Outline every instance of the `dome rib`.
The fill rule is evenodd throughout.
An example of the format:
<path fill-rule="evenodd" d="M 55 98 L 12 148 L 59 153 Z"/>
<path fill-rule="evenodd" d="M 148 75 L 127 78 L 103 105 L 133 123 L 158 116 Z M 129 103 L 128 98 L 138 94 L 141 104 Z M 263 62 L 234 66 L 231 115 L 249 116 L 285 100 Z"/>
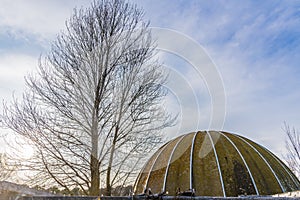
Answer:
<path fill-rule="evenodd" d="M 219 133 L 225 137 L 232 145 L 238 153 L 246 167 L 249 175 L 253 184 L 257 195 L 259 195 L 259 190 L 258 192 L 257 186 L 251 172 L 251 170 L 250 170 L 248 165 L 243 156 L 232 140 L 226 136 L 226 135 L 221 132 L 218 131 L 218 133 Z"/>
<path fill-rule="evenodd" d="M 262 148 L 267 151 L 278 163 L 279 161 L 279 163 L 284 169 L 290 177 L 295 185 L 299 185 L 300 185 L 300 182 L 297 178 L 295 181 L 295 177 L 292 175 L 290 170 L 288 169 L 287 168 L 282 162 L 281 160 L 277 158 L 274 154 L 264 147 Z M 298 190 L 300 190 L 300 186 L 298 188 Z"/>
<path fill-rule="evenodd" d="M 161 150 L 157 155 L 149 171 L 145 185 L 145 188 L 148 188 L 148 184 L 151 173 L 153 171 L 154 165 L 155 165 L 157 160 L 163 151 L 168 145 L 170 142 L 169 142 L 161 148 Z"/>
<path fill-rule="evenodd" d="M 169 169 L 171 161 L 171 160 L 176 149 L 178 145 L 182 140 L 183 138 L 187 136 L 188 135 L 183 135 L 177 142 L 173 148 L 171 153 L 169 157 L 168 163 L 166 169 L 165 175 L 164 178 L 163 187 L 163 191 L 167 190 L 166 189 L 166 182 Z"/>
<path fill-rule="evenodd" d="M 211 142 L 212 147 L 213 149 L 216 160 L 216 161 L 218 168 L 220 179 L 222 187 L 223 196 L 226 197 L 225 187 L 224 184 L 221 170 L 219 161 L 217 153 L 215 147 L 215 145 L 211 136 L 209 132 L 207 130 L 206 133 L 208 135 Z"/>
<path fill-rule="evenodd" d="M 176 195 L 178 191 L 185 191 L 192 188 L 197 196 L 214 196 L 231 197 L 243 195 L 269 195 L 300 190 L 300 182 L 290 169 L 274 154 L 264 147 L 243 136 L 222 131 L 199 131 L 179 136 L 163 145 L 152 155 L 139 174 L 134 186 L 134 192 L 138 194 L 143 192 L 147 188 L 151 188 L 153 193 L 167 192 L 171 195 Z"/>
<path fill-rule="evenodd" d="M 256 148 L 248 142 L 243 138 L 237 135 L 233 135 L 236 137 L 237 137 L 249 145 L 252 149 L 256 151 L 261 158 L 262 158 L 269 168 L 273 174 L 277 181 L 282 191 L 282 192 L 286 192 L 281 183 L 278 177 L 271 166 L 270 165 L 269 163 Z"/>
<path fill-rule="evenodd" d="M 198 133 L 199 132 L 195 132 L 194 136 L 193 136 L 191 149 L 190 154 L 190 187 L 192 190 L 193 186 L 193 159 L 194 145 L 196 137 Z"/>
<path fill-rule="evenodd" d="M 145 163 L 143 167 L 142 168 L 142 169 L 138 175 L 137 179 L 136 179 L 134 184 L 133 187 L 133 191 L 137 191 L 137 187 L 140 179 L 147 165 L 147 163 Z"/>

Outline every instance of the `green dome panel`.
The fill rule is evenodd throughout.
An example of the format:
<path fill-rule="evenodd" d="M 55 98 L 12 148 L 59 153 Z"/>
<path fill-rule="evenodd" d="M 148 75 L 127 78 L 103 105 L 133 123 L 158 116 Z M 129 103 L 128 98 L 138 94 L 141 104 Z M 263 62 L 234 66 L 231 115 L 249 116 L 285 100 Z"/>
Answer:
<path fill-rule="evenodd" d="M 194 189 L 196 196 L 222 196 L 226 197 L 244 195 L 268 195 L 293 191 L 300 190 L 300 182 L 285 164 L 271 152 L 262 146 L 244 137 L 238 135 L 225 132 L 215 131 L 200 131 L 195 133 L 191 133 L 177 137 L 164 145 L 150 158 L 141 171 L 135 183 L 135 193 L 143 193 L 145 188 L 151 188 L 152 193 L 159 193 L 167 190 L 169 195 L 175 195 L 178 190 L 184 191 L 190 189 Z"/>

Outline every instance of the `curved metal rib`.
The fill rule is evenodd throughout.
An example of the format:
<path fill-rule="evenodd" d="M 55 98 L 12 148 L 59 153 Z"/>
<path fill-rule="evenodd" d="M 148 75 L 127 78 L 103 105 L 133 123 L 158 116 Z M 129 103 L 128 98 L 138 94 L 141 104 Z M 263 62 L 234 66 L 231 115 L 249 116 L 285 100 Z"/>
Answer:
<path fill-rule="evenodd" d="M 283 193 L 284 191 L 285 193 L 285 190 L 276 174 L 273 169 L 268 162 L 256 148 L 243 138 L 237 135 L 234 135 L 239 138 L 245 142 L 247 144 L 254 150 L 255 150 L 264 161 L 267 165 L 273 174 L 276 179 L 276 180 L 278 183 Z"/>
<path fill-rule="evenodd" d="M 217 153 L 215 148 L 214 143 L 210 134 L 209 131 L 206 131 L 207 135 L 208 135 L 211 142 L 214 153 L 216 160 L 216 161 L 218 168 L 220 179 L 221 184 L 223 193 L 223 196 L 226 197 L 226 194 L 224 185 L 222 176 L 222 172 L 221 171 L 219 162 Z"/>
<path fill-rule="evenodd" d="M 166 187 L 166 181 L 169 168 L 171 160 L 173 156 L 175 150 L 180 142 L 186 135 L 183 135 L 177 142 L 172 151 L 169 158 L 165 173 L 163 187 L 163 191 L 165 191 Z"/>
<path fill-rule="evenodd" d="M 170 142 L 165 145 L 158 154 L 155 159 L 149 171 L 146 182 L 145 187 L 147 188 L 148 183 L 150 176 L 151 173 L 156 162 L 158 158 L 166 147 L 168 146 L 169 143 L 170 145 L 171 140 Z"/>
<path fill-rule="evenodd" d="M 138 176 L 134 184 L 133 191 L 134 193 L 136 191 L 138 183 L 143 172 L 147 165 L 147 162 L 146 162 L 143 167 L 142 169 L 138 175 Z"/>
<path fill-rule="evenodd" d="M 262 148 L 266 150 L 274 159 L 276 159 L 285 170 L 288 174 L 292 180 L 296 187 L 297 187 L 298 184 L 300 184 L 300 181 L 295 179 L 295 178 L 287 168 L 288 167 L 284 165 L 280 159 L 279 159 L 271 152 L 266 148 L 262 146 Z M 298 189 L 300 189 L 299 187 Z"/>
<path fill-rule="evenodd" d="M 192 181 L 193 173 L 193 157 L 194 145 L 195 139 L 198 133 L 197 131 L 194 135 L 192 142 L 192 144 L 190 154 L 190 189 L 193 189 Z"/>
<path fill-rule="evenodd" d="M 259 194 L 255 181 L 249 168 L 243 156 L 236 146 L 233 141 L 224 134 L 222 132 L 218 132 L 221 134 L 230 142 L 238 153 L 244 163 L 246 167 L 250 177 L 255 189 L 257 195 L 259 195 Z"/>

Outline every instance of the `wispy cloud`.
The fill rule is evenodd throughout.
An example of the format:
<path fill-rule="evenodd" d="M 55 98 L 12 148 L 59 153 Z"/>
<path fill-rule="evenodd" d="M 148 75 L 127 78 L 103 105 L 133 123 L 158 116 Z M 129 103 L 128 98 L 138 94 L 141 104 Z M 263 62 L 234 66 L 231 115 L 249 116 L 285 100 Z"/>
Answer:
<path fill-rule="evenodd" d="M 188 35 L 205 47 L 208 53 L 216 64 L 223 78 L 227 96 L 227 116 L 224 129 L 244 134 L 249 137 L 264 144 L 280 155 L 284 145 L 284 134 L 281 128 L 284 120 L 296 125 L 300 123 L 299 118 L 296 114 L 300 112 L 300 96 L 299 92 L 300 74 L 299 62 L 300 38 L 300 3 L 296 1 L 245 1 L 241 2 L 229 1 L 161 1 L 154 3 L 150 1 L 143 1 L 143 5 L 154 26 L 163 26 L 177 30 Z M 189 81 L 193 82 L 190 76 Z"/>
<path fill-rule="evenodd" d="M 33 42 L 45 48 L 49 47 L 49 41 L 53 40 L 60 30 L 65 29 L 65 22 L 70 16 L 72 12 L 74 7 L 80 7 L 84 5 L 88 5 L 90 1 L 77 0 L 73 1 L 63 1 L 55 0 L 51 1 L 29 0 L 25 1 L 21 0 L 9 1 L 11 0 L 2 0 L 0 8 L 0 35 L 3 40 L 10 40 L 11 44 L 6 44 L 5 48 L 9 49 L 9 47 L 14 47 L 19 44 L 29 43 Z"/>
<path fill-rule="evenodd" d="M 78 0 L 72 1 L 63 1 L 55 0 L 51 1 L 29 0 L 24 1 L 20 0 L 11 1 L 9 0 L 1 0 L 0 5 L 0 78 L 0 96 L 5 99 L 9 96 L 12 96 L 11 91 L 22 91 L 24 88 L 24 76 L 29 72 L 36 68 L 38 58 L 41 54 L 45 54 L 49 50 L 51 42 L 53 41 L 58 33 L 65 28 L 65 22 L 70 16 L 74 7 L 81 7 L 88 6 L 91 1 Z"/>
<path fill-rule="evenodd" d="M 299 57 L 300 43 L 300 3 L 296 1 L 234 1 L 164 0 L 145 0 L 141 1 L 131 0 L 145 9 L 146 13 L 145 19 L 150 19 L 152 26 L 174 29 L 187 35 L 203 46 L 216 65 L 223 79 L 227 98 L 227 115 L 224 129 L 241 133 L 265 145 L 280 155 L 284 142 L 284 134 L 281 128 L 283 120 L 295 125 L 300 124 L 299 114 L 300 110 L 300 96 L 299 92 L 300 78 Z M 50 1 L 32 0 L 2 0 L 0 8 L 0 61 L 1 79 L 0 96 L 7 96 L 7 92 L 23 86 L 18 86 L 13 82 L 22 82 L 21 76 L 27 71 L 35 67 L 38 56 L 49 48 L 49 44 L 60 30 L 64 28 L 64 22 L 71 14 L 73 7 L 88 6 L 92 0 L 61 1 L 57 0 Z M 170 81 L 169 86 L 180 101 L 171 100 L 175 109 L 182 105 L 183 113 L 188 113 L 180 131 L 191 130 L 199 123 L 192 120 L 198 119 L 201 125 L 209 121 L 211 107 L 210 96 L 203 78 L 196 76 L 190 64 L 172 58 L 168 60 L 165 56 L 165 64 L 174 69 L 173 74 L 174 79 Z M 192 88 L 196 91 L 197 102 L 195 103 Z M 6 71 L 10 69 L 16 69 L 16 74 Z M 200 118 L 198 112 L 197 103 L 200 108 Z"/>

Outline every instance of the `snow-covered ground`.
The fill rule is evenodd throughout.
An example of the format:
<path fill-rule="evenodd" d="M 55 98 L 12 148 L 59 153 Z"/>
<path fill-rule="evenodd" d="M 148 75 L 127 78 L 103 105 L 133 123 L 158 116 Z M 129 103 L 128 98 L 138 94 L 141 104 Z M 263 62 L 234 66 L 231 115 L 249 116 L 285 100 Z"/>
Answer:
<path fill-rule="evenodd" d="M 289 192 L 280 194 L 273 195 L 273 197 L 300 197 L 300 190 L 298 191 Z"/>

